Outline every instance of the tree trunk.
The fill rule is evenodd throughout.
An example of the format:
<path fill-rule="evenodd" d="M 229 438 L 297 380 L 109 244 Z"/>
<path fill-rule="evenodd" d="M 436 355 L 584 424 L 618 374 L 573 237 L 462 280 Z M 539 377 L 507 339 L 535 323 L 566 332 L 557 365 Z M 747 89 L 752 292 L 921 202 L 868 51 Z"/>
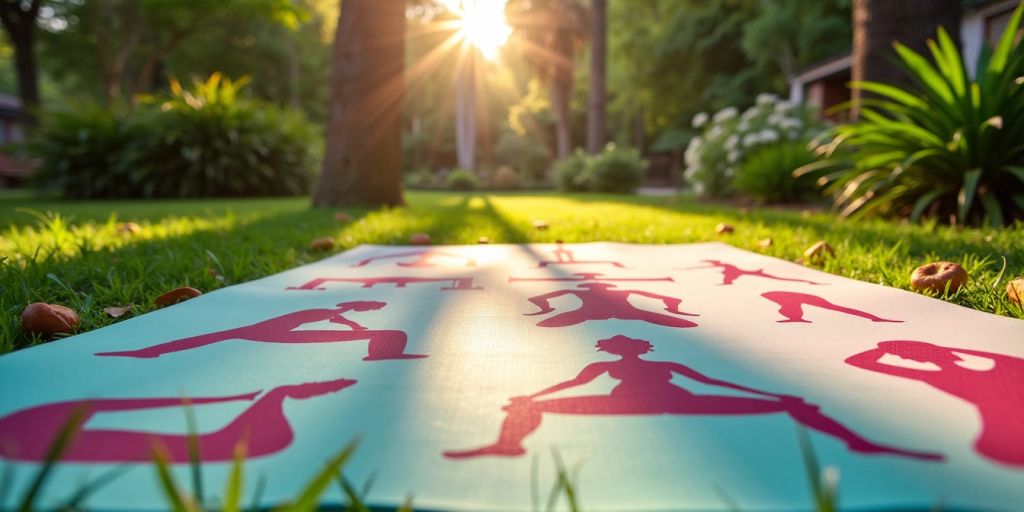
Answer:
<path fill-rule="evenodd" d="M 471 171 L 475 171 L 476 123 L 476 95 L 474 57 L 473 53 L 469 53 L 457 71 L 456 83 L 455 118 L 457 164 L 460 168 Z"/>
<path fill-rule="evenodd" d="M 18 40 L 14 42 L 15 65 L 17 75 L 19 96 L 21 100 L 23 109 L 30 119 L 34 120 L 39 103 L 39 93 L 37 63 L 34 48 L 34 32 L 30 29 L 19 30 Z"/>
<path fill-rule="evenodd" d="M 570 112 L 571 82 L 567 83 L 561 83 L 557 77 L 551 84 L 551 104 L 554 117 L 556 133 L 556 159 L 562 159 L 568 157 L 572 151 L 571 130 L 569 118 Z"/>
<path fill-rule="evenodd" d="M 605 143 L 606 65 L 606 0 L 592 0 L 591 5 L 591 61 L 589 81 L 588 113 L 587 118 L 587 149 L 589 153 L 595 154 L 600 152 Z"/>
<path fill-rule="evenodd" d="M 892 44 L 897 41 L 920 53 L 929 55 L 925 41 L 936 36 L 938 26 L 944 26 L 955 42 L 959 41 L 961 10 L 961 0 L 853 0 L 853 22 L 854 28 L 852 77 L 854 81 L 873 81 L 905 86 L 910 84 L 911 80 L 901 66 Z M 857 115 L 859 100 L 869 94 L 853 89 L 854 107 L 853 116 Z"/>
<path fill-rule="evenodd" d="M 371 206 L 399 205 L 403 203 L 401 183 L 401 106 L 404 93 L 405 0 L 346 0 L 342 3 L 332 55 L 332 73 L 326 141 L 326 151 L 322 169 L 313 197 L 313 206 Z"/>

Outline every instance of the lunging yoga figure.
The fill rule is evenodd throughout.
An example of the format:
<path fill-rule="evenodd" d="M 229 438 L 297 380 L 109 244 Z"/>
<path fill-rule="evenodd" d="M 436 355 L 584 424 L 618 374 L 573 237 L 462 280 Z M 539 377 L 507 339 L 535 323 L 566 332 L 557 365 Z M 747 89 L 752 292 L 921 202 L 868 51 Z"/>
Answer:
<path fill-rule="evenodd" d="M 234 340 L 273 343 L 329 343 L 368 340 L 368 354 L 363 361 L 423 358 L 427 355 L 406 354 L 407 334 L 399 330 L 371 330 L 345 317 L 344 313 L 379 310 L 387 304 L 379 301 L 354 301 L 337 303 L 337 308 L 300 310 L 246 326 L 176 340 L 136 350 L 97 353 L 98 356 L 113 356 L 143 358 L 154 358 L 169 353 L 193 349 L 219 342 Z M 325 321 L 350 327 L 352 330 L 294 330 L 306 323 Z"/>
<path fill-rule="evenodd" d="M 639 290 L 618 290 L 615 285 L 604 283 L 586 283 L 577 285 L 576 289 L 560 290 L 527 299 L 540 309 L 536 312 L 524 314 L 528 316 L 544 315 L 556 311 L 550 304 L 551 299 L 567 295 L 574 295 L 582 301 L 578 309 L 557 314 L 540 321 L 537 325 L 543 327 L 564 327 L 579 324 L 586 321 L 614 319 L 627 320 L 638 320 L 669 327 L 685 328 L 698 326 L 694 322 L 678 317 L 638 309 L 629 302 L 629 296 L 636 295 L 663 301 L 666 311 L 675 315 L 699 316 L 679 310 L 681 300 L 676 298 Z"/>
<path fill-rule="evenodd" d="M 259 457 L 275 453 L 289 446 L 295 436 L 282 408 L 285 398 L 301 400 L 339 391 L 355 384 L 356 380 L 340 379 L 331 381 L 279 386 L 263 393 L 259 391 L 231 396 L 184 398 L 137 398 L 81 400 L 52 403 L 21 410 L 0 418 L 0 457 L 18 461 L 41 462 L 46 460 L 51 447 L 63 429 L 78 415 L 78 428 L 61 456 L 61 462 L 80 462 L 97 463 L 152 462 L 154 447 L 161 446 L 172 463 L 189 463 L 189 436 L 185 434 L 167 434 L 141 431 L 82 428 L 94 415 L 109 412 L 122 412 L 243 401 L 253 402 L 246 410 L 221 429 L 197 435 L 202 460 L 208 462 L 233 460 L 235 447 L 240 441 L 245 443 L 247 457 Z"/>
<path fill-rule="evenodd" d="M 920 341 L 895 340 L 879 342 L 876 348 L 855 355 L 845 360 L 852 366 L 884 374 L 918 381 L 969 403 L 976 407 L 981 423 L 981 430 L 974 445 L 977 452 L 989 459 L 1002 464 L 1024 468 L 1024 359 L 1001 354 L 942 346 Z M 902 358 L 931 365 L 931 369 L 918 369 L 884 363 L 879 360 L 888 353 Z M 965 358 L 974 356 L 992 365 L 984 369 L 967 368 Z"/>
<path fill-rule="evenodd" d="M 517 456 L 525 454 L 522 442 L 540 426 L 544 414 L 592 415 L 601 416 L 636 415 L 747 415 L 781 413 L 788 415 L 798 423 L 844 442 L 850 450 L 862 453 L 888 454 L 928 460 L 940 460 L 940 455 L 911 451 L 875 443 L 862 437 L 837 421 L 823 414 L 818 407 L 798 397 L 771 393 L 706 376 L 684 365 L 674 362 L 645 360 L 640 357 L 653 349 L 648 341 L 619 335 L 596 342 L 597 350 L 620 356 L 618 360 L 593 363 L 583 369 L 575 378 L 524 397 L 514 397 L 504 409 L 507 413 L 497 440 L 492 444 L 476 449 L 444 452 L 447 458 L 466 458 L 484 456 Z M 589 383 L 604 374 L 621 382 L 609 394 L 546 399 L 540 397 Z M 671 383 L 675 374 L 703 384 L 751 394 L 758 397 L 699 395 Z"/>
<path fill-rule="evenodd" d="M 717 260 L 702 260 L 708 266 L 686 268 L 681 270 L 691 270 L 715 268 L 720 268 L 723 276 L 723 280 L 722 285 L 731 285 L 739 278 L 745 276 L 758 277 L 780 281 L 799 282 L 814 285 L 822 285 L 820 283 L 802 279 L 782 277 L 766 273 L 763 269 L 751 270 L 742 269 L 734 265 Z"/>

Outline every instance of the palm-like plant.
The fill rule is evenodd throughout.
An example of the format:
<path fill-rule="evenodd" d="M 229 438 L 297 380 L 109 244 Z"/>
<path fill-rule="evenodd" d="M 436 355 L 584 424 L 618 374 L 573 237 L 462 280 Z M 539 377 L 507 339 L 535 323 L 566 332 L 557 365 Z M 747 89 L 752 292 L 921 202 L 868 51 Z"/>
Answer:
<path fill-rule="evenodd" d="M 932 61 L 897 42 L 895 49 L 917 86 L 907 90 L 876 82 L 859 82 L 852 85 L 877 96 L 861 101 L 860 121 L 838 126 L 831 133 L 832 141 L 818 149 L 827 159 L 798 169 L 795 173 L 824 172 L 819 181 L 833 197 L 843 216 L 871 213 L 905 216 L 915 221 L 925 215 L 960 225 L 986 222 L 995 227 L 1024 217 L 1024 76 L 1024 47 L 1016 39 L 1024 8 L 1024 4 L 1016 9 L 997 47 L 981 52 L 976 79 L 972 79 L 953 41 L 945 30 L 939 29 L 937 41 L 928 41 Z"/>

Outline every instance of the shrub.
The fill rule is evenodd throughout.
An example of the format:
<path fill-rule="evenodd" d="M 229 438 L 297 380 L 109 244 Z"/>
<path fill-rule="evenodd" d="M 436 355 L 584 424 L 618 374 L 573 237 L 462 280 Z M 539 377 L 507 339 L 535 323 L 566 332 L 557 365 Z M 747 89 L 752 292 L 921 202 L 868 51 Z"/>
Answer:
<path fill-rule="evenodd" d="M 643 182 L 647 166 L 647 162 L 641 157 L 638 150 L 631 148 L 619 148 L 610 143 L 602 152 L 592 158 L 587 174 L 587 188 L 592 191 L 615 193 L 633 193 Z"/>
<path fill-rule="evenodd" d="M 506 165 L 515 169 L 523 176 L 535 181 L 543 181 L 552 158 L 549 150 L 546 145 L 511 131 L 506 131 L 499 138 L 494 148 L 495 160 L 499 165 Z"/>
<path fill-rule="evenodd" d="M 307 191 L 317 164 L 317 130 L 298 114 L 256 101 L 236 97 L 244 82 L 224 81 L 216 73 L 204 82 L 198 82 L 187 91 L 173 81 L 171 95 L 161 98 L 150 98 L 131 111 L 102 114 L 103 106 L 82 105 L 44 116 L 41 128 L 30 147 L 40 161 L 40 177 L 45 185 L 60 188 L 66 197 L 196 197 L 262 195 L 298 195 Z"/>
<path fill-rule="evenodd" d="M 450 190 L 465 191 L 474 190 L 478 184 L 478 178 L 473 172 L 463 169 L 455 169 L 446 176 L 446 184 Z"/>
<path fill-rule="evenodd" d="M 734 107 L 728 107 L 710 116 L 704 112 L 693 117 L 692 124 L 695 129 L 701 130 L 701 134 L 691 139 L 685 152 L 684 180 L 696 193 L 710 197 L 725 197 L 734 193 L 733 180 L 746 155 L 757 148 L 782 142 L 809 140 L 822 129 L 809 108 L 784 101 L 771 94 L 762 94 L 757 97 L 755 105 L 741 113 Z"/>
<path fill-rule="evenodd" d="M 805 144 L 797 141 L 759 148 L 747 155 L 735 178 L 735 188 L 742 193 L 764 202 L 782 202 L 799 200 L 814 190 L 814 182 L 809 176 L 793 177 L 793 171 L 815 161 L 815 157 Z"/>
<path fill-rule="evenodd" d="M 406 173 L 404 177 L 404 182 L 407 187 L 425 189 L 437 187 L 437 176 L 427 168 L 421 167 L 413 171 Z"/>
<path fill-rule="evenodd" d="M 578 148 L 569 156 L 556 162 L 554 166 L 554 173 L 558 188 L 563 191 L 568 192 L 575 192 L 587 190 L 588 186 L 590 158 L 583 150 Z"/>
<path fill-rule="evenodd" d="M 880 83 L 867 82 L 854 85 L 881 98 L 865 101 L 860 111 L 861 121 L 835 128 L 835 141 L 823 149 L 829 158 L 822 163 L 805 167 L 803 171 L 828 170 L 822 178 L 843 216 L 873 213 L 906 216 L 914 221 L 923 216 L 954 220 L 959 224 L 976 224 L 985 220 L 994 227 L 1024 216 L 1024 85 L 1024 46 L 1015 41 L 1024 7 L 1018 6 L 995 50 L 985 49 L 979 58 L 977 79 L 972 80 L 956 46 L 946 32 L 940 28 L 937 42 L 931 40 L 932 62 L 903 45 L 896 46 L 899 57 L 916 84 L 907 90 Z"/>
<path fill-rule="evenodd" d="M 493 187 L 500 190 L 513 190 L 521 188 L 521 178 L 519 172 L 508 166 L 500 166 L 494 173 L 491 180 Z"/>

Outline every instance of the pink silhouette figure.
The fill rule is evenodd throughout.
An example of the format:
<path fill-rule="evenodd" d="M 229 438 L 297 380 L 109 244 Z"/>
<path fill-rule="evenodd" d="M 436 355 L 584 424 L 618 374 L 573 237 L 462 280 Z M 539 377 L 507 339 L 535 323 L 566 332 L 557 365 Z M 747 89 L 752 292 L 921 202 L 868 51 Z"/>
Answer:
<path fill-rule="evenodd" d="M 362 283 L 362 288 L 370 288 L 382 284 L 394 284 L 396 288 L 404 288 L 410 284 L 432 283 L 439 282 L 449 282 L 449 286 L 440 288 L 444 291 L 483 290 L 483 287 L 473 287 L 473 277 L 433 278 L 408 277 L 403 276 L 389 277 L 344 278 L 332 277 L 323 277 L 317 278 L 297 287 L 288 287 L 287 290 L 325 290 L 324 284 L 333 282 Z"/>
<path fill-rule="evenodd" d="M 802 425 L 843 441 L 854 452 L 890 454 L 929 460 L 941 460 L 940 455 L 915 452 L 882 445 L 866 440 L 835 420 L 823 414 L 818 407 L 798 397 L 771 393 L 706 376 L 686 366 L 674 362 L 645 360 L 639 357 L 653 350 L 650 342 L 619 335 L 598 341 L 596 349 L 619 356 L 618 360 L 593 363 L 584 368 L 575 378 L 555 385 L 528 396 L 512 398 L 504 409 L 507 413 L 497 440 L 492 444 L 477 449 L 443 452 L 447 458 L 466 458 L 484 456 L 520 456 L 526 452 L 521 443 L 540 426 L 544 414 L 559 414 L 610 416 L 627 415 L 744 415 L 785 413 Z M 606 373 L 620 382 L 609 394 L 548 399 L 539 399 L 546 395 L 583 385 Z M 703 384 L 754 394 L 757 398 L 732 396 L 698 395 L 672 383 L 673 375 L 679 375 Z"/>
<path fill-rule="evenodd" d="M 565 295 L 574 295 L 582 301 L 578 309 L 554 315 L 541 321 L 537 325 L 543 327 L 564 327 L 579 324 L 586 321 L 614 319 L 627 320 L 638 320 L 669 327 L 685 328 L 698 326 L 694 322 L 674 316 L 642 310 L 635 307 L 629 302 L 629 296 L 636 295 L 662 300 L 665 306 L 665 311 L 678 315 L 695 316 L 699 315 L 684 312 L 679 309 L 682 300 L 675 298 L 639 290 L 617 290 L 615 285 L 603 283 L 586 283 L 577 285 L 576 289 L 559 290 L 527 299 L 540 309 L 536 312 L 524 314 L 527 316 L 544 315 L 555 311 L 550 304 L 550 300 Z"/>
<path fill-rule="evenodd" d="M 902 323 L 902 320 L 895 320 L 885 319 L 863 311 L 835 304 L 815 295 L 794 292 L 776 291 L 762 293 L 761 296 L 780 305 L 779 312 L 787 319 L 777 321 L 781 323 L 812 323 L 803 318 L 804 313 L 803 309 L 804 305 L 816 307 L 863 318 L 876 322 Z"/>
<path fill-rule="evenodd" d="M 776 280 L 780 281 L 799 282 L 815 285 L 821 285 L 825 284 L 802 279 L 782 277 L 766 273 L 763 269 L 751 270 L 742 269 L 734 265 L 717 260 L 702 260 L 702 262 L 708 263 L 708 266 L 684 268 L 680 270 L 690 270 L 716 268 L 722 268 L 723 280 L 722 285 L 731 285 L 739 278 L 745 276 L 750 276 Z"/>
<path fill-rule="evenodd" d="M 452 259 L 461 260 L 464 267 L 477 267 L 476 259 L 456 253 L 430 249 L 432 250 L 426 250 L 414 251 L 371 257 L 352 265 L 354 267 L 361 267 L 366 266 L 375 261 L 391 259 L 397 259 L 415 257 L 412 261 L 395 263 L 397 266 L 406 267 L 432 267 L 438 265 L 434 260 L 441 259 Z"/>
<path fill-rule="evenodd" d="M 552 253 L 556 259 L 552 260 L 540 261 L 538 267 L 544 268 L 550 265 L 581 264 L 608 264 L 620 268 L 625 268 L 623 264 L 615 261 L 583 260 L 576 260 L 573 252 L 567 249 L 560 243 L 558 243 Z"/>
<path fill-rule="evenodd" d="M 332 381 L 280 386 L 260 395 L 261 391 L 231 396 L 191 398 L 138 398 L 81 400 L 52 403 L 20 410 L 0 418 L 0 457 L 18 461 L 39 462 L 46 460 L 49 449 L 61 431 L 76 414 L 82 414 L 78 428 L 61 458 L 62 462 L 116 463 L 123 462 L 151 462 L 155 445 L 165 448 L 171 462 L 189 463 L 188 435 L 167 434 L 139 431 L 80 428 L 97 413 L 143 410 L 229 402 L 252 401 L 251 405 L 226 426 L 216 431 L 197 435 L 202 460 L 208 462 L 232 460 L 235 446 L 245 440 L 247 457 L 258 457 L 273 454 L 289 446 L 295 437 L 282 408 L 286 398 L 299 400 L 336 392 L 355 384 L 355 380 L 341 379 Z"/>
<path fill-rule="evenodd" d="M 371 330 L 343 316 L 345 312 L 380 310 L 387 303 L 376 301 L 354 301 L 339 303 L 335 309 L 313 309 L 297 311 L 245 326 L 176 340 L 136 350 L 97 353 L 98 356 L 116 356 L 142 358 L 155 358 L 164 354 L 193 349 L 228 340 L 240 340 L 271 343 L 329 343 L 368 340 L 368 356 L 362 359 L 367 361 L 378 360 L 426 358 L 426 355 L 406 354 L 407 334 L 398 330 Z M 353 330 L 293 330 L 304 324 L 326 320 L 335 324 L 346 325 Z"/>
<path fill-rule="evenodd" d="M 601 273 L 575 273 L 570 277 L 523 278 L 517 277 L 509 277 L 509 283 L 535 281 L 546 282 L 640 282 L 655 282 L 659 281 L 666 282 L 673 282 L 672 277 L 650 278 L 620 278 L 606 277 Z"/>
<path fill-rule="evenodd" d="M 981 431 L 974 445 L 976 451 L 985 457 L 1002 464 L 1024 468 L 1024 359 L 995 353 L 940 346 L 920 341 L 895 340 L 879 342 L 876 348 L 848 357 L 846 363 L 859 368 L 885 374 L 919 381 L 970 403 L 976 407 L 982 423 Z M 902 358 L 935 365 L 935 370 L 916 369 L 882 363 L 878 360 L 888 353 Z M 995 364 L 988 370 L 969 369 L 961 365 L 964 361 L 957 353 L 984 358 Z"/>

